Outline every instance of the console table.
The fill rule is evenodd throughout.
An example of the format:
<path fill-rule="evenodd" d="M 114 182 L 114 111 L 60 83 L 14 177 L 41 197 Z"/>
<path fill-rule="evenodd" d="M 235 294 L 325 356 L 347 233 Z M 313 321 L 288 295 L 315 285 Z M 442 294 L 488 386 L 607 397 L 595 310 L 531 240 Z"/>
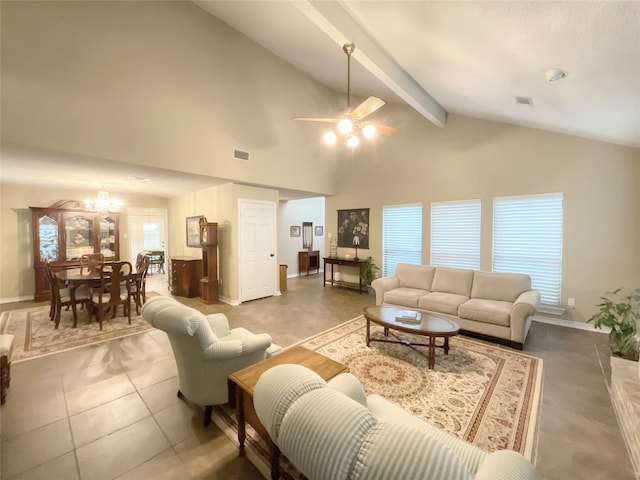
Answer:
<path fill-rule="evenodd" d="M 323 257 L 324 263 L 324 279 L 323 286 L 326 286 L 327 282 L 326 274 L 327 270 L 327 264 L 331 264 L 331 273 L 330 282 L 331 286 L 336 285 L 345 287 L 358 289 L 361 294 L 363 290 L 362 272 L 361 269 L 362 261 L 360 260 L 335 257 Z M 342 281 L 334 281 L 334 265 L 353 267 L 358 269 L 359 282 L 358 283 Z"/>
<path fill-rule="evenodd" d="M 320 260 L 319 251 L 305 250 L 299 252 L 299 275 L 300 277 L 305 270 L 307 275 L 310 274 L 309 270 L 315 269 L 319 274 Z"/>

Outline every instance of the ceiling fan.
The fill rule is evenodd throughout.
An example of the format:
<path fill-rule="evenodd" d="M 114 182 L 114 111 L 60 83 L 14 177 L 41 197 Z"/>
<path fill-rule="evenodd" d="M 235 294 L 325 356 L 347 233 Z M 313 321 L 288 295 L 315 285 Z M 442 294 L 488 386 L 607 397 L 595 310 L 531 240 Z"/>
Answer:
<path fill-rule="evenodd" d="M 361 137 L 369 140 L 377 135 L 393 136 L 398 133 L 398 129 L 378 123 L 362 120 L 380 108 L 386 103 L 382 100 L 372 95 L 355 108 L 351 109 L 350 102 L 350 66 L 351 56 L 355 49 L 355 45 L 348 43 L 343 46 L 343 50 L 347 56 L 347 109 L 336 117 L 330 118 L 298 117 L 294 117 L 293 120 L 315 122 L 335 123 L 337 127 L 337 133 L 344 137 L 348 146 L 352 148 L 356 147 L 360 142 Z M 325 133 L 324 138 L 327 143 L 334 144 L 338 137 L 333 130 Z"/>

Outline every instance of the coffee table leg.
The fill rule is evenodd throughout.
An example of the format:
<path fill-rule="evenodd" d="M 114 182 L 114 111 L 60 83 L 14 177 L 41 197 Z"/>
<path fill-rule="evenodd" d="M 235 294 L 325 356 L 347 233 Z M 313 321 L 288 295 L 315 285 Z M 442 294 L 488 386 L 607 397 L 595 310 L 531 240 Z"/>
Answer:
<path fill-rule="evenodd" d="M 384 328 L 384 336 L 388 337 L 389 335 L 389 328 L 385 327 Z"/>
<path fill-rule="evenodd" d="M 367 317 L 366 324 L 366 346 L 369 347 L 370 345 L 370 321 Z"/>
<path fill-rule="evenodd" d="M 434 369 L 435 363 L 435 337 L 431 336 L 429 336 L 429 341 L 428 362 L 428 368 L 430 369 Z"/>
<path fill-rule="evenodd" d="M 238 426 L 239 456 L 245 456 L 246 425 L 245 421 L 244 400 L 244 393 L 241 388 L 238 387 L 236 390 L 236 407 Z"/>
<path fill-rule="evenodd" d="M 445 337 L 444 342 L 444 351 L 447 356 L 449 352 L 449 337 Z"/>

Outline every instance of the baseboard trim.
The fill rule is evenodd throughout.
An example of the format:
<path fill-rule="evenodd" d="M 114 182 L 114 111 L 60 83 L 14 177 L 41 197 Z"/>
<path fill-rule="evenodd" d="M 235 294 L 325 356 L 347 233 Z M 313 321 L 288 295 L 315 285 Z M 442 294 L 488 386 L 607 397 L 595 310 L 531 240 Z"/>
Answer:
<path fill-rule="evenodd" d="M 557 318 L 552 318 L 547 316 L 535 315 L 532 318 L 533 321 L 565 327 L 588 331 L 592 332 L 597 333 L 609 334 L 611 328 L 605 327 L 601 329 L 596 328 L 591 324 L 580 322 L 576 322 L 568 320 Z"/>
<path fill-rule="evenodd" d="M 27 296 L 12 297 L 1 299 L 0 300 L 0 304 L 13 303 L 17 302 L 34 300 L 34 296 L 32 295 L 25 295 Z"/>
<path fill-rule="evenodd" d="M 219 301 L 226 303 L 232 306 L 238 306 L 242 303 L 240 301 L 234 300 L 221 296 L 218 297 Z"/>

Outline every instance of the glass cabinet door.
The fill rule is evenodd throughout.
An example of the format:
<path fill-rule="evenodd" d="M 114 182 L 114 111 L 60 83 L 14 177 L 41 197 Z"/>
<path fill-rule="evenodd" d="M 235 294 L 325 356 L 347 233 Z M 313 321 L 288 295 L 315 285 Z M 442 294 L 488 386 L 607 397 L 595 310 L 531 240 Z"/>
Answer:
<path fill-rule="evenodd" d="M 55 262 L 59 260 L 59 247 L 58 240 L 59 228 L 58 221 L 53 217 L 49 215 L 44 215 L 38 219 L 39 258 L 41 262 L 53 261 Z"/>
<path fill-rule="evenodd" d="M 99 239 L 100 245 L 100 253 L 104 254 L 105 259 L 116 256 L 116 240 L 115 221 L 108 217 L 100 219 Z"/>
<path fill-rule="evenodd" d="M 64 220 L 65 225 L 66 245 L 66 260 L 80 259 L 81 255 L 94 253 L 94 243 L 93 220 L 79 215 L 69 217 Z"/>

